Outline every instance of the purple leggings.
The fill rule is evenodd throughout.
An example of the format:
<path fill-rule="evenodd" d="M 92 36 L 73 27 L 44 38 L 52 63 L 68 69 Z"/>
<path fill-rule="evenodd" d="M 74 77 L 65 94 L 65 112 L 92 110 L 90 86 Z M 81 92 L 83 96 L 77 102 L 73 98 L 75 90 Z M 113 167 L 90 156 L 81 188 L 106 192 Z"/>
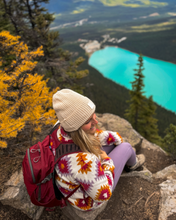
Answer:
<path fill-rule="evenodd" d="M 132 147 L 129 143 L 125 142 L 126 143 L 122 143 L 119 145 L 118 146 L 110 145 L 103 146 L 103 149 L 113 161 L 115 166 L 115 169 L 114 174 L 115 174 L 113 190 L 114 190 L 122 172 L 126 163 L 127 165 L 132 166 L 136 163 L 136 155 Z"/>

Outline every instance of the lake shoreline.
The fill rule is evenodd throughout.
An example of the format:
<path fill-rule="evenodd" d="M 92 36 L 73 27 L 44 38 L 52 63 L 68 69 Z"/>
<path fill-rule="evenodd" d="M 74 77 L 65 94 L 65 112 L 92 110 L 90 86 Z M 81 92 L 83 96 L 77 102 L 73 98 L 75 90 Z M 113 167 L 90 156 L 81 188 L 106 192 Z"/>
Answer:
<path fill-rule="evenodd" d="M 138 53 L 134 52 L 122 47 L 118 46 L 108 45 L 104 45 L 103 48 L 101 48 L 97 50 L 96 50 L 93 52 L 89 54 L 90 53 L 85 53 L 88 54 L 89 59 L 88 58 L 88 62 L 90 58 L 92 56 L 94 52 L 105 49 L 106 48 L 110 47 L 111 49 L 111 47 L 115 48 L 119 48 L 127 51 L 133 53 L 137 55 L 140 55 Z M 160 61 L 165 62 L 176 65 L 176 63 L 163 60 L 150 57 L 142 54 L 142 56 L 152 59 L 154 59 Z"/>
<path fill-rule="evenodd" d="M 107 46 L 106 48 L 98 50 L 91 55 L 88 60 L 88 64 L 98 70 L 102 75 L 127 88 L 127 89 L 131 89 L 131 85 L 130 82 L 134 80 L 134 68 L 136 68 L 137 61 L 139 55 L 128 50 L 119 47 Z M 174 94 L 176 94 L 176 90 L 173 85 L 173 82 L 176 82 L 176 65 L 173 63 L 151 58 L 143 55 L 144 63 L 144 69 L 145 67 L 144 73 L 145 77 L 144 82 L 145 86 L 144 91 L 146 91 L 146 95 L 148 98 L 151 94 L 155 102 L 165 108 L 176 113 L 176 108 L 174 105 Z"/>

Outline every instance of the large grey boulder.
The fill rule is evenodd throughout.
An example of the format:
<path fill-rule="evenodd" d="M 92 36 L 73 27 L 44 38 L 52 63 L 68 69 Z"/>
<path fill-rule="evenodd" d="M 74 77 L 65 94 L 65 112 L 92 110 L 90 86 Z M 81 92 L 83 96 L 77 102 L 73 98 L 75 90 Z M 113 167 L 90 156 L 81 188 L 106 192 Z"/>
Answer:
<path fill-rule="evenodd" d="M 150 142 L 144 138 L 143 137 L 142 145 L 141 143 L 141 148 L 146 149 L 150 149 L 156 151 L 156 152 L 159 151 L 165 154 L 166 155 L 168 155 L 167 152 L 166 152 L 159 146 L 155 144 Z"/>
<path fill-rule="evenodd" d="M 9 187 L 4 194 L 0 197 L 0 201 L 1 201 L 3 205 L 8 205 L 20 210 L 24 213 L 30 218 L 34 219 L 35 220 L 39 219 L 42 213 L 44 208 L 33 205 L 31 202 L 25 186 L 24 183 L 23 177 L 22 170 L 19 172 L 15 172 L 11 177 L 5 184 L 5 185 L 9 186 Z"/>
<path fill-rule="evenodd" d="M 170 216 L 175 213 L 176 213 L 176 179 L 170 179 L 172 180 L 167 180 L 159 185 L 162 188 L 160 189 L 161 195 L 159 211 L 159 216 L 158 220 L 165 220 Z"/>
<path fill-rule="evenodd" d="M 76 209 L 68 203 L 67 204 L 67 205 L 64 209 L 63 207 L 62 213 L 66 216 L 67 216 L 68 219 L 73 220 L 94 220 L 97 216 L 99 214 L 106 208 L 108 202 L 105 202 L 102 206 L 92 211 L 84 212 Z"/>
<path fill-rule="evenodd" d="M 122 173 L 121 177 L 139 177 L 143 179 L 148 180 L 150 182 L 152 182 L 153 179 L 152 174 L 145 166 L 143 166 L 143 170 L 139 171 L 133 171 L 128 173 L 124 172 Z"/>
<path fill-rule="evenodd" d="M 176 164 L 174 164 L 172 165 L 167 167 L 162 170 L 157 172 L 158 173 L 153 174 L 153 178 L 158 179 L 168 179 L 160 184 L 159 183 L 161 195 L 159 206 L 159 216 L 158 220 L 165 220 L 171 215 L 175 213 L 176 213 Z"/>
<path fill-rule="evenodd" d="M 167 167 L 162 170 L 157 172 L 158 173 L 153 174 L 153 178 L 169 179 L 175 179 L 176 181 L 176 164 L 174 164 L 172 165 Z"/>

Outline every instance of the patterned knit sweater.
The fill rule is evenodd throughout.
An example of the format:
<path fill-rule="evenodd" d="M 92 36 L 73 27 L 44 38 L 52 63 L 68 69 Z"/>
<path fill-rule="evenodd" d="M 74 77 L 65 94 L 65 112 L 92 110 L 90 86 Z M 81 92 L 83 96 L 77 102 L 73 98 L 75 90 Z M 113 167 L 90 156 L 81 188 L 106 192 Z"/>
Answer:
<path fill-rule="evenodd" d="M 111 158 L 108 157 L 101 161 L 97 156 L 91 153 L 78 152 L 63 156 L 56 165 L 55 168 L 57 174 L 56 177 L 56 184 L 59 189 L 62 193 L 65 196 L 69 195 L 71 191 L 72 191 L 80 185 L 79 189 L 70 197 L 69 196 L 68 202 L 76 208 L 83 211 L 89 210 L 93 210 L 101 206 L 105 202 L 110 199 L 112 193 L 112 189 L 114 182 L 114 164 Z M 115 143 L 117 145 L 123 142 L 122 137 L 116 132 L 97 130 L 95 134 L 99 139 L 102 145 L 110 145 Z M 64 131 L 60 126 L 57 132 L 58 139 L 66 143 L 72 141 L 70 137 Z"/>

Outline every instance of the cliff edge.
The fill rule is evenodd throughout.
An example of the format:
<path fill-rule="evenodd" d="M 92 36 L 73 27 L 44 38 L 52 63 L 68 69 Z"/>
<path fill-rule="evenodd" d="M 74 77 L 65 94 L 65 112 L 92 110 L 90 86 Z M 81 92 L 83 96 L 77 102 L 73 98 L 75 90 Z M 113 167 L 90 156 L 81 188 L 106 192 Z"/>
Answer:
<path fill-rule="evenodd" d="M 146 157 L 146 161 L 143 167 L 138 170 L 129 173 L 123 172 L 110 200 L 102 212 L 96 216 L 88 218 L 91 220 L 98 220 L 102 219 L 107 220 L 119 220 L 123 219 L 128 220 L 176 220 L 176 162 L 161 148 L 155 144 L 151 143 L 142 137 L 139 133 L 134 130 L 128 121 L 115 115 L 106 113 L 107 114 L 97 114 L 97 120 L 98 118 L 100 128 L 119 132 L 125 141 L 129 142 L 136 150 L 137 154 L 143 153 Z M 14 167 L 11 167 L 9 180 L 4 169 L 5 165 L 10 167 L 14 164 L 19 167 L 23 157 L 22 155 L 15 158 L 16 163 L 13 163 L 13 158 L 6 158 L 2 160 L 0 170 L 1 174 L 0 181 L 1 185 L 0 204 L 0 218 L 4 219 L 23 220 L 38 219 L 42 220 L 51 219 L 56 219 L 68 220 L 64 212 L 65 211 L 58 208 L 53 212 L 48 212 L 42 208 L 34 206 L 30 202 L 24 186 L 22 173 L 19 168 L 16 172 L 12 172 Z M 1 154 L 1 159 L 4 157 Z"/>

